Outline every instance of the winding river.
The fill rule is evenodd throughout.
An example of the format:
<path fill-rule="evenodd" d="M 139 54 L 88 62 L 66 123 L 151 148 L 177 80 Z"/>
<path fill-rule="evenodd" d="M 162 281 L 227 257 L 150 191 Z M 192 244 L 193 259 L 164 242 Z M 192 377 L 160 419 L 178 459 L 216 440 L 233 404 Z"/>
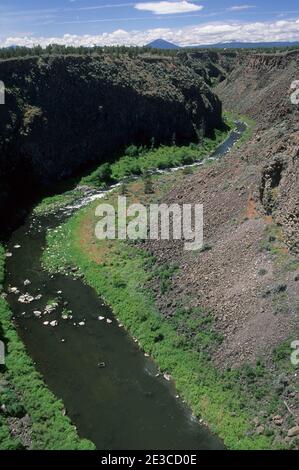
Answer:
<path fill-rule="evenodd" d="M 7 260 L 6 291 L 10 287 L 18 287 L 20 294 L 9 293 L 8 298 L 19 333 L 29 353 L 50 389 L 63 401 L 68 415 L 77 428 L 79 435 L 93 441 L 98 449 L 112 450 L 151 449 L 187 450 L 222 449 L 223 443 L 195 419 L 189 409 L 177 395 L 174 386 L 160 375 L 156 365 L 139 350 L 138 346 L 125 330 L 119 326 L 110 308 L 106 306 L 93 290 L 80 280 L 64 275 L 50 275 L 42 269 L 40 260 L 47 230 L 57 227 L 75 210 L 96 197 L 101 197 L 104 193 L 96 193 L 80 199 L 73 205 L 52 215 L 36 217 L 33 213 L 29 215 L 24 225 L 13 233 L 6 249 L 13 254 Z M 218 158 L 227 153 L 246 128 L 245 124 L 237 121 L 235 130 L 210 158 Z M 37 311 L 43 311 L 47 301 L 59 297 L 59 307 L 46 318 L 37 316 Z M 38 298 L 28 305 L 18 302 L 19 295 L 26 292 Z M 72 320 L 61 320 L 63 304 L 74 313 Z M 46 326 L 42 323 L 47 319 L 51 321 L 58 319 L 57 327 Z M 112 323 L 97 320 L 99 316 L 110 319 Z M 30 285 L 23 286 L 26 279 L 30 280 Z"/>

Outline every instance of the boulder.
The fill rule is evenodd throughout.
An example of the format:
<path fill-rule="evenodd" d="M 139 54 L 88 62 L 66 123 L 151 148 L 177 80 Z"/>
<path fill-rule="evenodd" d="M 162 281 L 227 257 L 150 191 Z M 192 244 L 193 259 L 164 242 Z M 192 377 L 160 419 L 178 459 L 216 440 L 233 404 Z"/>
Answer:
<path fill-rule="evenodd" d="M 293 427 L 290 429 L 289 429 L 288 433 L 288 437 L 294 437 L 299 435 L 299 426 L 295 426 Z"/>

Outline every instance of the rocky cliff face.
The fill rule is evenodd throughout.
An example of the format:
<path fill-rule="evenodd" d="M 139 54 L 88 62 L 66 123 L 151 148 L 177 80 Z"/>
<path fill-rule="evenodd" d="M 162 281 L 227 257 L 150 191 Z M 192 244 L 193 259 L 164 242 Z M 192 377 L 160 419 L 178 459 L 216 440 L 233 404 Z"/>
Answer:
<path fill-rule="evenodd" d="M 235 52 L 221 52 L 209 50 L 205 51 L 199 50 L 194 50 L 192 51 L 180 51 L 178 55 L 180 62 L 186 65 L 204 78 L 206 82 L 210 85 L 223 81 L 236 66 L 240 56 Z"/>
<path fill-rule="evenodd" d="M 178 143 L 196 141 L 221 124 L 221 103 L 198 73 L 178 61 L 165 59 L 131 59 L 125 56 L 119 59 L 112 59 L 108 57 L 71 56 L 63 57 L 52 57 L 17 59 L 0 62 L 0 77 L 6 86 L 6 104 L 0 107 L 0 211 L 4 210 L 8 200 L 12 207 L 17 207 L 22 199 L 39 185 L 49 186 L 93 162 L 108 161 L 112 155 L 131 143 L 147 143 L 154 137 L 156 143 L 170 143 L 174 135 Z"/>
<path fill-rule="evenodd" d="M 256 191 L 256 201 L 264 212 L 282 225 L 286 241 L 293 251 L 299 253 L 299 200 L 298 196 L 299 178 L 299 105 L 293 104 L 290 98 L 290 89 L 292 82 L 299 79 L 299 52 L 291 52 L 282 54 L 242 54 L 236 58 L 235 66 L 233 70 L 222 83 L 218 85 L 217 91 L 225 107 L 253 117 L 257 123 L 255 137 L 250 143 L 243 155 L 244 159 L 250 164 L 256 165 L 259 173 Z"/>

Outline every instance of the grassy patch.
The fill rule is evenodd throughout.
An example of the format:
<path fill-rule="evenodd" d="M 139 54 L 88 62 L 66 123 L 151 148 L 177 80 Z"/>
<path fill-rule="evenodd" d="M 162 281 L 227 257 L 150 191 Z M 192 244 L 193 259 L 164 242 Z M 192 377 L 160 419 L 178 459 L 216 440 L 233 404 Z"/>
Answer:
<path fill-rule="evenodd" d="M 44 198 L 34 209 L 34 215 L 46 215 L 54 212 L 59 209 L 63 208 L 68 205 L 72 203 L 80 197 L 80 195 L 83 195 L 83 192 L 78 190 L 71 190 L 73 191 L 68 191 L 64 193 Z"/>
<path fill-rule="evenodd" d="M 210 361 L 210 351 L 216 347 L 219 347 L 223 339 L 222 335 L 216 332 L 214 325 L 214 319 L 210 312 L 207 312 L 200 308 L 194 308 L 182 307 L 176 311 L 175 315 L 171 319 L 171 323 L 180 336 L 180 344 L 185 347 L 187 346 L 204 355 L 206 360 Z"/>
<path fill-rule="evenodd" d="M 80 185 L 88 185 L 93 186 L 99 189 L 105 189 L 107 185 L 113 181 L 112 176 L 112 167 L 109 163 L 106 163 L 102 164 L 94 171 L 89 175 L 82 178 L 80 182 Z"/>
<path fill-rule="evenodd" d="M 180 268 L 176 265 L 170 264 L 165 264 L 157 267 L 152 271 L 152 277 L 158 279 L 160 284 L 160 290 L 162 294 L 163 294 L 170 290 L 171 286 L 171 282 L 174 274 Z"/>

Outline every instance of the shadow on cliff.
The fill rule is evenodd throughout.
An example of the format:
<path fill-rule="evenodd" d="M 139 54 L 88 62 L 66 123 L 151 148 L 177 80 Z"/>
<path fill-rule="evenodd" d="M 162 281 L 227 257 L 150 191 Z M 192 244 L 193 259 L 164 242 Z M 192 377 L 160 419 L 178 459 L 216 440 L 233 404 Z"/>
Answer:
<path fill-rule="evenodd" d="M 106 62 L 101 58 L 77 57 L 58 57 L 18 59 L 0 62 L 0 77 L 6 85 L 6 104 L 0 107 L 0 213 L 3 233 L 4 227 L 11 229 L 15 221 L 22 217 L 26 208 L 43 195 L 52 192 L 58 182 L 85 171 L 98 163 L 110 161 L 129 144 L 147 144 L 154 138 L 156 144 L 169 144 L 175 139 L 178 145 L 197 141 L 222 125 L 220 101 L 201 79 L 185 67 L 176 66 L 169 69 L 169 65 L 137 64 L 133 61 L 120 63 Z"/>

